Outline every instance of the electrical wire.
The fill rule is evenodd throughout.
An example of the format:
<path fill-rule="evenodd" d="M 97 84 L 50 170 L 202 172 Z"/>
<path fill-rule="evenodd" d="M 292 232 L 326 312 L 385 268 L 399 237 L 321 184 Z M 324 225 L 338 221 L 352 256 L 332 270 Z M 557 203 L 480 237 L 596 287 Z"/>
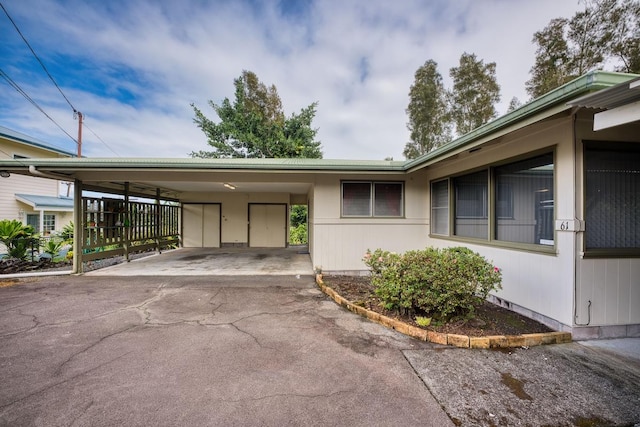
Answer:
<path fill-rule="evenodd" d="M 76 139 L 72 136 L 47 113 L 43 108 L 39 106 L 37 102 L 30 97 L 27 93 L 0 68 L 0 77 L 4 78 L 4 80 L 26 99 L 35 107 L 40 111 L 60 129 L 64 133 L 77 145 L 78 143 Z"/>
<path fill-rule="evenodd" d="M 83 122 L 83 126 L 87 129 L 99 140 L 112 152 L 118 157 L 121 157 L 118 153 L 113 150 L 108 144 L 93 131 L 90 127 L 86 125 L 86 122 Z"/>
<path fill-rule="evenodd" d="M 38 56 L 12 18 L 2 3 L 0 1 L 0 6 L 16 30 L 30 50 L 33 55 L 37 60 L 40 64 L 47 75 L 61 94 L 72 109 L 74 113 L 77 112 L 76 108 L 74 107 L 53 78 L 42 61 Z"/>

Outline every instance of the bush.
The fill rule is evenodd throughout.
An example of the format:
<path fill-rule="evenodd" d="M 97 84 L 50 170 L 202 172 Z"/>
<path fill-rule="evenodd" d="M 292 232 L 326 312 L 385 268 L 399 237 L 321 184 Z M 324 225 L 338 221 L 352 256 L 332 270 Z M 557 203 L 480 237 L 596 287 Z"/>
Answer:
<path fill-rule="evenodd" d="M 401 255 L 378 249 L 373 252 L 369 251 L 365 254 L 364 261 L 371 271 L 373 285 L 376 293 L 382 300 L 385 308 L 409 314 L 424 314 L 440 320 L 446 320 L 456 316 L 471 317 L 476 306 L 482 303 L 491 291 L 501 288 L 501 272 L 483 257 L 463 246 L 443 249 L 429 248 L 423 250 L 409 251 Z"/>
<path fill-rule="evenodd" d="M 295 227 L 290 227 L 290 239 L 289 237 L 290 244 L 296 245 L 301 244 L 307 244 L 307 227 L 306 223 L 302 223 Z"/>
<path fill-rule="evenodd" d="M 9 256 L 14 258 L 25 259 L 27 255 L 28 249 L 32 243 L 32 237 L 35 232 L 32 226 L 22 224 L 20 221 L 14 220 L 8 220 L 0 220 L 0 241 L 6 246 Z"/>

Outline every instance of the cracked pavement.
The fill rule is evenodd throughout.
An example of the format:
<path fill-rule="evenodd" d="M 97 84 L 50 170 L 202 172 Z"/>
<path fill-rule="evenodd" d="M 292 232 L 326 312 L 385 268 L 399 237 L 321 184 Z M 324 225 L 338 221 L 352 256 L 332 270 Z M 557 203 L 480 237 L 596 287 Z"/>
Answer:
<path fill-rule="evenodd" d="M 21 279 L 16 285 L 0 289 L 0 425 L 23 426 L 104 426 L 251 425 L 448 426 L 633 425 L 640 422 L 640 361 L 576 343 L 502 351 L 458 349 L 417 341 L 364 319 L 339 307 L 319 292 L 311 276 L 189 276 L 157 277 L 61 276 Z"/>
<path fill-rule="evenodd" d="M 0 289 L 0 425 L 22 426 L 181 425 L 267 425 L 424 425 L 427 419 L 439 425 L 453 424 L 403 356 L 401 349 L 429 349 L 433 345 L 419 342 L 359 318 L 335 305 L 316 288 L 312 276 L 212 277 L 121 277 L 59 276 L 24 280 L 17 285 Z"/>

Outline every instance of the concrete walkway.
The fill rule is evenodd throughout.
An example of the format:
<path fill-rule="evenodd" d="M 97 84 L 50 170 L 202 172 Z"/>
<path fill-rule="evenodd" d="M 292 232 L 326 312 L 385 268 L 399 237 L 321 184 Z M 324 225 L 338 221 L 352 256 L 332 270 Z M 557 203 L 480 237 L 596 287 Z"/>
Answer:
<path fill-rule="evenodd" d="M 156 275 L 169 276 L 256 275 L 313 275 L 313 269 L 306 246 L 293 246 L 286 248 L 181 248 L 119 264 L 85 273 L 94 276 L 152 276 Z"/>

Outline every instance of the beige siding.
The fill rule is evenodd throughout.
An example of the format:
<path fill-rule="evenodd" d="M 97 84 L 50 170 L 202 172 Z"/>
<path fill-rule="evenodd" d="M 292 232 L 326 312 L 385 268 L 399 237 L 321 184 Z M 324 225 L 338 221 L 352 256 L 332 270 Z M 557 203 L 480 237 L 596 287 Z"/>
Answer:
<path fill-rule="evenodd" d="M 526 308 L 541 315 L 558 321 L 566 325 L 572 325 L 572 317 L 574 278 L 573 258 L 575 241 L 574 232 L 561 232 L 556 229 L 555 244 L 555 253 L 550 254 L 518 249 L 512 249 L 488 245 L 470 243 L 466 240 L 445 239 L 432 236 L 427 243 L 439 247 L 464 245 L 486 257 L 503 271 L 503 289 L 495 293 L 497 297 Z M 531 126 L 501 139 L 500 144 L 486 147 L 479 151 L 461 154 L 455 159 L 445 163 L 441 166 L 431 168 L 429 178 L 435 179 L 462 173 L 522 156 L 527 156 L 533 152 L 555 150 L 555 219 L 574 219 L 574 194 L 573 178 L 574 172 L 572 130 L 572 118 L 564 117 Z"/>
<path fill-rule="evenodd" d="M 59 195 L 59 182 L 51 179 L 13 174 L 8 178 L 0 178 L 0 219 L 6 219 L 17 220 L 25 222 L 27 214 L 39 214 L 28 205 L 15 200 L 15 194 L 26 194 L 56 197 Z M 8 140 L 0 138 L 0 158 L 11 158 L 15 155 L 31 158 L 65 157 L 57 153 Z M 60 212 L 51 212 L 45 211 L 45 214 L 56 214 L 56 229 L 60 230 L 74 219 L 72 213 Z"/>
<path fill-rule="evenodd" d="M 248 245 L 248 215 L 249 203 L 281 203 L 288 204 L 290 196 L 286 193 L 243 193 L 235 192 L 223 193 L 214 192 L 210 193 L 186 193 L 182 195 L 181 201 L 185 203 L 221 203 L 221 244 Z"/>
<path fill-rule="evenodd" d="M 606 326 L 630 324 L 640 324 L 640 258 L 608 258 L 596 259 L 583 257 L 584 233 L 580 231 L 577 235 L 576 254 L 577 261 L 576 308 L 576 324 L 584 325 L 589 321 L 589 326 Z M 584 177 L 582 171 L 583 162 L 582 141 L 623 141 L 640 143 L 640 124 L 638 123 L 623 127 L 618 127 L 596 132 L 592 130 L 591 113 L 582 113 L 578 118 L 576 125 L 578 142 L 576 148 L 577 169 L 576 174 L 577 217 L 584 221 L 584 191 L 583 187 Z M 589 314 L 589 301 L 591 305 Z"/>
<path fill-rule="evenodd" d="M 428 230 L 427 212 L 428 206 L 425 190 L 428 184 L 423 172 L 408 176 L 366 175 L 320 176 L 316 179 L 311 204 L 314 216 L 310 218 L 311 240 L 310 249 L 314 266 L 321 267 L 324 272 L 338 272 L 365 273 L 367 268 L 361 261 L 367 249 L 381 248 L 397 252 L 426 247 Z M 340 218 L 341 199 L 340 184 L 341 178 L 345 180 L 404 181 L 405 197 L 404 204 L 405 218 Z"/>

